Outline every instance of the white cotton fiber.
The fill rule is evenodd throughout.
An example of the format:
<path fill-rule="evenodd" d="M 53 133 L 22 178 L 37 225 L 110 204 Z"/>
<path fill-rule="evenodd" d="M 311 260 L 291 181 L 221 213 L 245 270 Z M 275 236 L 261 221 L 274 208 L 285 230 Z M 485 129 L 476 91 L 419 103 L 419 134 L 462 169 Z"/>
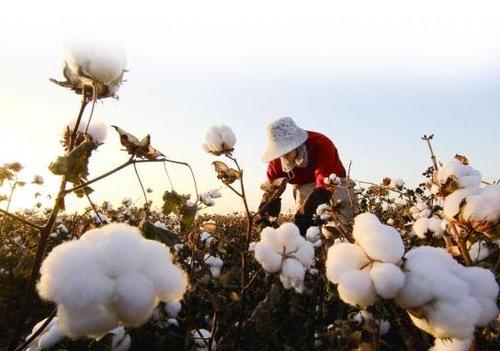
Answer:
<path fill-rule="evenodd" d="M 478 188 L 467 188 L 461 189 L 455 191 L 446 197 L 444 201 L 443 210 L 445 217 L 451 220 L 455 218 L 459 214 L 461 205 L 464 200 L 470 196 L 477 195 L 482 191 Z"/>
<path fill-rule="evenodd" d="M 57 324 L 58 318 L 54 317 L 48 324 L 38 337 L 37 337 L 29 344 L 28 351 L 42 350 L 46 349 L 50 349 L 65 338 L 64 337 Z M 40 327 L 44 324 L 47 319 L 44 319 L 36 324 L 33 328 L 31 334 L 26 339 L 30 339 L 33 334 L 37 332 Z"/>
<path fill-rule="evenodd" d="M 75 339 L 84 336 L 98 337 L 117 326 L 119 321 L 116 315 L 103 305 L 90 306 L 83 309 L 73 309 L 63 305 L 58 305 L 57 314 L 59 328 L 64 335 Z"/>
<path fill-rule="evenodd" d="M 219 126 L 214 126 L 209 129 L 205 136 L 205 141 L 202 146 L 205 151 L 210 153 L 219 154 L 232 151 L 236 142 L 236 137 L 231 128 L 225 125 Z"/>
<path fill-rule="evenodd" d="M 173 301 L 171 302 L 167 302 L 165 305 L 165 310 L 169 318 L 177 318 L 177 317 L 180 312 L 182 308 L 182 304 L 178 301 Z"/>
<path fill-rule="evenodd" d="M 493 184 L 480 189 L 476 195 L 467 196 L 465 204 L 461 212 L 461 218 L 467 221 L 487 221 L 493 223 L 500 221 L 500 184 Z"/>
<path fill-rule="evenodd" d="M 314 243 L 319 240 L 321 239 L 321 232 L 318 226 L 312 226 L 307 229 L 305 237 L 306 237 L 306 239 L 312 243 Z"/>
<path fill-rule="evenodd" d="M 355 219 L 353 230 L 353 236 L 358 244 L 371 259 L 386 262 L 396 263 L 400 261 L 404 253 L 404 245 L 401 236 L 397 230 L 390 226 L 385 225 L 381 223 L 376 216 L 365 212 L 364 214 L 358 215 Z"/>
<path fill-rule="evenodd" d="M 147 321 L 151 315 L 153 310 L 157 303 L 153 283 L 146 277 L 142 274 L 137 273 L 120 276 L 116 281 L 116 288 L 112 304 L 112 308 L 120 320 L 127 325 L 135 327 L 140 325 Z"/>
<path fill-rule="evenodd" d="M 60 329 L 65 335 L 75 338 L 87 335 L 99 335 L 115 327 L 120 323 L 131 326 L 137 326 L 145 322 L 150 316 L 158 300 L 166 301 L 177 301 L 181 299 L 187 287 L 187 278 L 185 273 L 172 263 L 170 252 L 166 246 L 158 242 L 144 239 L 136 228 L 123 224 L 110 224 L 97 229 L 90 230 L 78 240 L 64 243 L 54 248 L 42 264 L 40 281 L 37 286 L 40 297 L 57 303 Z"/>
<path fill-rule="evenodd" d="M 372 281 L 368 272 L 354 270 L 346 273 L 341 276 L 338 288 L 339 297 L 345 302 L 354 306 L 367 307 L 371 305 L 376 301 L 377 295 Z"/>
<path fill-rule="evenodd" d="M 204 262 L 208 265 L 209 265 L 212 277 L 216 278 L 220 275 L 221 269 L 223 265 L 223 261 L 217 256 L 213 256 L 207 253 L 204 257 Z"/>
<path fill-rule="evenodd" d="M 469 351 L 472 341 L 471 339 L 460 339 L 454 338 L 452 339 L 448 338 L 444 339 L 436 338 L 434 342 L 434 347 L 433 345 L 428 351 Z"/>
<path fill-rule="evenodd" d="M 460 161 L 455 158 L 451 160 L 437 172 L 437 179 L 440 184 L 444 184 L 450 178 L 454 180 L 457 184 L 459 188 L 465 188 L 476 187 L 480 185 L 481 177 L 481 173 L 470 166 L 462 164 Z"/>
<path fill-rule="evenodd" d="M 313 266 L 315 261 L 314 260 L 315 254 L 314 250 L 314 246 L 308 241 L 303 240 L 299 247 L 297 251 L 293 256 L 294 256 L 299 259 L 303 266 L 307 268 Z"/>
<path fill-rule="evenodd" d="M 330 247 L 327 254 L 327 259 L 325 263 L 326 267 L 326 277 L 333 283 L 338 283 L 342 274 L 354 270 L 358 270 L 369 263 L 369 259 L 361 248 L 355 244 L 347 243 L 339 243 Z"/>
<path fill-rule="evenodd" d="M 305 271 L 304 266 L 298 260 L 289 258 L 291 259 L 287 259 L 283 262 L 283 266 L 280 274 L 288 278 L 293 279 L 303 280 L 304 279 Z"/>
<path fill-rule="evenodd" d="M 70 43 L 66 45 L 66 56 L 65 61 L 69 66 L 70 69 L 76 73 L 80 70 L 86 75 L 105 85 L 109 85 L 120 77 L 126 68 L 126 58 L 123 49 L 115 43 L 100 41 L 81 41 Z"/>
<path fill-rule="evenodd" d="M 376 291 L 378 295 L 385 299 L 389 299 L 393 298 L 397 295 L 404 285 L 405 280 L 405 276 L 399 267 L 391 263 L 380 263 L 376 262 L 373 265 L 369 273 L 373 283 Z"/>
<path fill-rule="evenodd" d="M 282 256 L 272 247 L 261 241 L 256 243 L 254 252 L 256 260 L 261 264 L 265 271 L 272 273 L 280 271 L 281 267 Z"/>
<path fill-rule="evenodd" d="M 300 236 L 300 232 L 298 228 L 295 224 L 291 223 L 284 223 L 276 230 L 280 241 L 281 246 L 285 248 L 285 253 L 291 253 L 297 250 L 301 242 L 302 237 Z"/>
<path fill-rule="evenodd" d="M 425 218 L 420 218 L 415 221 L 412 228 L 419 238 L 424 239 L 428 238 L 430 236 L 437 238 L 442 238 L 444 231 L 441 225 L 443 221 L 436 217 L 428 218 L 423 217 Z"/>
<path fill-rule="evenodd" d="M 110 299 L 114 291 L 115 283 L 113 279 L 104 272 L 99 264 L 95 249 L 90 245 L 84 242 L 78 241 L 70 241 L 62 244 L 54 248 L 47 258 L 44 260 L 40 270 L 41 274 L 41 278 L 37 286 L 39 294 L 43 299 L 50 300 L 58 304 L 63 304 L 77 308 L 84 308 Z"/>

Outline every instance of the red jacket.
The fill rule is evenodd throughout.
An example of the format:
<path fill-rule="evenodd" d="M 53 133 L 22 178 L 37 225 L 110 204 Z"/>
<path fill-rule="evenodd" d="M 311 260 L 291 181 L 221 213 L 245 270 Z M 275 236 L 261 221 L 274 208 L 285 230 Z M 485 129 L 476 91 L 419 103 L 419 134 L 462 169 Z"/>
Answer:
<path fill-rule="evenodd" d="M 283 171 L 280 158 L 275 159 L 268 164 L 267 175 L 269 182 L 281 177 L 286 177 L 289 183 L 302 185 L 307 183 L 316 182 L 316 187 L 320 187 L 324 185 L 323 179 L 333 173 L 340 177 L 346 177 L 346 172 L 344 167 L 339 158 L 337 150 L 335 146 L 331 140 L 323 134 L 307 130 L 308 136 L 306 143 L 308 162 L 307 168 L 296 167 L 288 174 Z"/>

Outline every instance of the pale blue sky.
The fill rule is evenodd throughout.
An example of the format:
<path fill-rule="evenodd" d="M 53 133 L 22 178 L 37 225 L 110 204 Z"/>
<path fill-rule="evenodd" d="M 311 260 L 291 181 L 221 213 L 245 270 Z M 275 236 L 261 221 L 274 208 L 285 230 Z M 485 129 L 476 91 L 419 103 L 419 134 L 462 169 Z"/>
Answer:
<path fill-rule="evenodd" d="M 260 197 L 258 186 L 264 179 L 265 165 L 259 160 L 265 146 L 264 128 L 271 119 L 288 115 L 304 128 L 322 132 L 333 139 L 345 164 L 351 159 L 353 178 L 377 182 L 384 176 L 401 177 L 414 186 L 421 180 L 420 174 L 430 163 L 427 149 L 419 136 L 434 133 L 436 154 L 443 162 L 457 153 L 466 154 L 488 181 L 500 177 L 500 42 L 499 5 L 493 1 L 421 1 L 417 2 L 397 1 L 308 2 L 282 1 L 192 1 L 157 3 L 142 1 L 132 6 L 127 3 L 87 1 L 81 13 L 68 9 L 68 2 L 54 2 L 50 5 L 25 1 L 6 5 L 0 16 L 0 39 L 2 50 L 0 70 L 1 162 L 17 159 L 26 164 L 26 174 L 43 173 L 48 181 L 47 192 L 57 183 L 46 172 L 47 164 L 60 152 L 58 137 L 61 126 L 78 112 L 78 96 L 48 83 L 48 77 L 60 78 L 62 42 L 84 31 L 120 41 L 128 56 L 127 81 L 119 92 L 120 101 L 105 101 L 97 106 L 95 116 L 109 124 L 115 124 L 139 136 L 150 133 L 154 144 L 170 157 L 192 163 L 202 191 L 220 186 L 210 167 L 213 157 L 202 152 L 203 135 L 210 126 L 224 123 L 233 128 L 238 139 L 235 153 L 245 171 L 251 205 L 255 207 Z M 140 191 L 130 169 L 96 187 L 96 201 L 106 198 L 116 201 L 125 196 L 140 200 Z M 107 141 L 91 161 L 91 174 L 96 175 L 121 162 L 126 156 L 116 151 L 119 147 L 117 138 L 111 129 Z M 161 167 L 149 164 L 141 170 L 146 184 L 155 190 L 156 201 L 168 186 Z M 187 171 L 175 166 L 172 170 L 175 185 L 181 193 L 192 190 Z M 223 212 L 242 209 L 230 192 L 225 190 L 214 211 Z M 286 205 L 292 204 L 288 195 Z"/>

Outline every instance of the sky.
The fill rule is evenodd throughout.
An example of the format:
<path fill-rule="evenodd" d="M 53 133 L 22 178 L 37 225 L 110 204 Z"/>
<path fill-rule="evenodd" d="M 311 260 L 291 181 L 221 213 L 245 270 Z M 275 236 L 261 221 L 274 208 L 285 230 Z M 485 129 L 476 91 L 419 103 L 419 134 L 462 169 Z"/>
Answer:
<path fill-rule="evenodd" d="M 120 88 L 118 101 L 107 99 L 97 104 L 93 118 L 109 125 L 116 125 L 139 137 L 150 133 L 153 145 L 172 159 L 188 162 L 192 165 L 201 191 L 222 187 L 223 196 L 210 211 L 223 213 L 243 210 L 241 202 L 217 180 L 210 163 L 218 158 L 204 153 L 201 147 L 206 131 L 213 125 L 227 124 L 237 136 L 235 155 L 243 169 L 250 207 L 256 209 L 261 196 L 259 186 L 265 179 L 265 165 L 260 159 L 266 147 L 265 126 L 277 117 L 290 116 L 303 128 L 324 133 L 334 141 L 346 167 L 351 161 L 351 177 L 377 183 L 385 176 L 402 178 L 412 187 L 423 180 L 421 174 L 430 164 L 430 155 L 420 136 L 434 133 L 434 150 L 443 163 L 457 153 L 467 155 L 474 167 L 481 171 L 485 180 L 500 179 L 500 20 L 500 4 L 496 1 L 230 1 L 88 1 L 80 4 L 63 1 L 21 1 L 4 3 L 0 15 L 0 141 L 0 163 L 19 161 L 25 166 L 22 176 L 29 180 L 33 174 L 42 174 L 46 181 L 41 192 L 56 194 L 59 178 L 50 174 L 46 166 L 63 152 L 59 142 L 62 128 L 77 115 L 80 97 L 49 82 L 48 77 L 62 79 L 62 56 L 65 43 L 83 37 L 120 43 L 127 55 L 126 83 Z M 126 196 L 142 204 L 141 191 L 133 170 L 129 168 L 95 185 L 92 199 L 99 203 L 105 199 L 116 203 Z M 116 133 L 109 128 L 107 140 L 91 158 L 90 179 L 124 162 L 128 157 L 121 149 Z M 157 206 L 161 206 L 161 196 L 170 186 L 161 164 L 140 165 L 139 171 Z M 182 193 L 194 193 L 189 171 L 179 166 L 169 166 L 175 190 Z M 32 206 L 34 192 L 41 189 L 29 186 L 16 192 L 13 207 Z M 67 200 L 69 209 L 87 206 L 85 201 L 72 197 Z M 284 210 L 293 206 L 289 189 L 284 202 Z"/>

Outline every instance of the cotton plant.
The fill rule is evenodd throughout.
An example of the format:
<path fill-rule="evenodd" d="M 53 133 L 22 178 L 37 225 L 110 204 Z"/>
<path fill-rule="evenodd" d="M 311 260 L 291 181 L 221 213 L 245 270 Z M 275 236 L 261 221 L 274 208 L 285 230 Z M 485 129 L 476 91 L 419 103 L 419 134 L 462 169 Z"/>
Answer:
<path fill-rule="evenodd" d="M 202 146 L 206 152 L 211 153 L 215 155 L 230 154 L 234 150 L 234 146 L 236 142 L 236 137 L 232 129 L 225 125 L 211 127 L 205 136 L 205 141 Z"/>
<path fill-rule="evenodd" d="M 343 242 L 335 244 L 329 248 L 326 263 L 326 276 L 332 283 L 337 284 L 340 298 L 345 302 L 354 306 L 367 307 L 373 305 L 379 297 L 386 299 L 394 298 L 403 286 L 406 278 L 400 267 L 404 253 L 404 246 L 400 234 L 392 227 L 382 224 L 374 214 L 364 213 L 357 216 L 354 221 L 353 234 L 355 243 Z"/>
<path fill-rule="evenodd" d="M 179 301 L 187 289 L 187 278 L 185 273 L 173 263 L 169 249 L 164 245 L 156 241 L 144 239 L 137 228 L 124 224 L 113 223 L 86 232 L 80 239 L 63 243 L 55 247 L 43 262 L 40 272 L 41 276 L 37 286 L 38 292 L 41 298 L 54 302 L 57 306 L 58 327 L 63 334 L 72 338 L 99 336 L 121 324 L 125 326 L 136 327 L 147 321 L 159 301 Z"/>
<path fill-rule="evenodd" d="M 262 266 L 265 271 L 271 273 L 280 273 L 280 279 L 285 289 L 293 289 L 300 294 L 305 290 L 304 281 L 306 271 L 315 264 L 313 244 L 302 237 L 298 228 L 294 223 L 284 223 L 278 228 L 267 227 L 263 229 L 260 235 L 260 241 L 256 243 L 254 253 L 256 259 Z"/>
<path fill-rule="evenodd" d="M 496 304 L 498 293 L 498 286 L 492 271 L 478 267 L 466 267 L 460 264 L 444 249 L 425 246 L 410 249 L 405 255 L 405 261 L 404 265 L 405 279 L 404 285 L 397 295 L 394 300 L 401 308 L 406 309 L 411 319 L 416 326 L 437 338 L 446 339 L 473 339 L 475 328 L 487 325 L 498 316 L 498 308 Z"/>

